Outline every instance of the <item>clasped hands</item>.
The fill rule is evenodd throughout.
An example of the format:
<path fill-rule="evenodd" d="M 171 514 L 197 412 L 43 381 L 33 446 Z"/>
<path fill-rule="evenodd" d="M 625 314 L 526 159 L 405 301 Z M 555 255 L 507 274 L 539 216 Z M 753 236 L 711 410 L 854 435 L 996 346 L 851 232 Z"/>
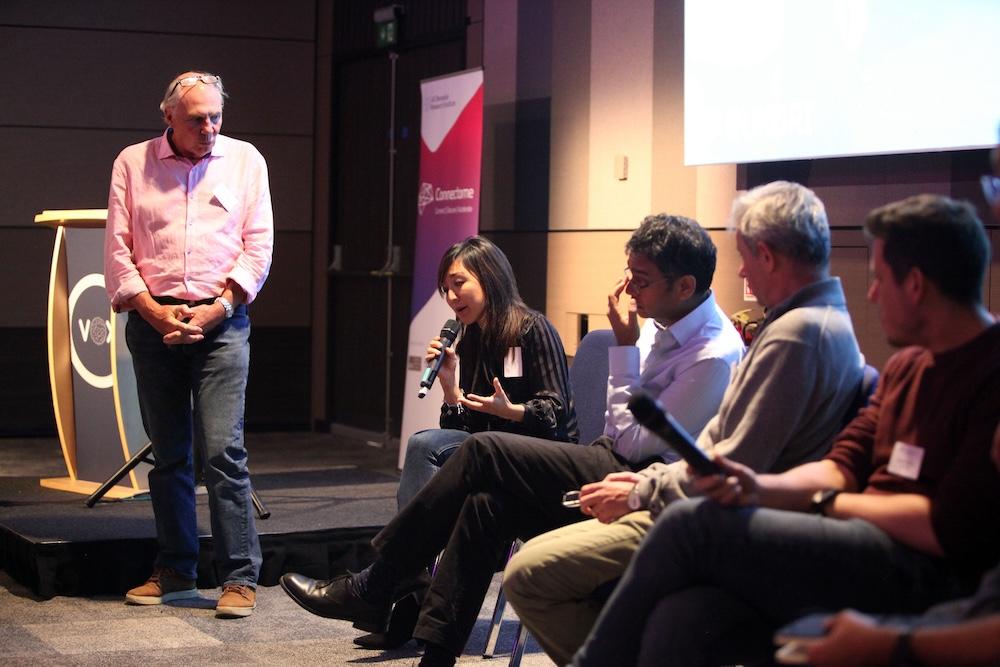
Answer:
<path fill-rule="evenodd" d="M 143 316 L 163 337 L 164 345 L 179 345 L 196 343 L 204 339 L 204 334 L 217 326 L 225 317 L 225 311 L 220 304 L 213 303 L 191 307 L 185 304 L 179 305 L 154 305 Z"/>
<path fill-rule="evenodd" d="M 609 473 L 603 480 L 585 485 L 580 489 L 580 511 L 584 514 L 594 517 L 603 523 L 610 523 L 630 512 L 627 502 L 628 495 L 641 479 L 639 474 L 629 471 Z"/>

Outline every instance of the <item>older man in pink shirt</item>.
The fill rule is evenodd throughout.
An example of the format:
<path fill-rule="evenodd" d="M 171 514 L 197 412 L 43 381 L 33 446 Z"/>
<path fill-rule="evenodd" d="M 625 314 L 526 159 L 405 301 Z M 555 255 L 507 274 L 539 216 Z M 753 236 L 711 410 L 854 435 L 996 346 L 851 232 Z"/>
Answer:
<path fill-rule="evenodd" d="M 150 580 L 126 593 L 127 603 L 155 604 L 197 596 L 198 535 L 194 499 L 193 447 L 199 447 L 209 494 L 215 560 L 224 587 L 215 612 L 218 617 L 244 617 L 253 612 L 261 554 L 253 516 L 243 434 L 244 401 L 249 361 L 249 322 L 247 304 L 253 301 L 268 275 L 273 245 L 273 221 L 265 160 L 251 144 L 220 135 L 225 94 L 220 76 L 193 70 L 176 76 L 169 84 L 160 107 L 168 128 L 162 136 L 123 149 L 114 164 L 109 197 L 105 247 L 105 281 L 115 311 L 129 311 L 125 337 L 134 362 L 143 423 L 152 443 L 156 463 L 148 478 L 156 522 L 159 551 Z"/>

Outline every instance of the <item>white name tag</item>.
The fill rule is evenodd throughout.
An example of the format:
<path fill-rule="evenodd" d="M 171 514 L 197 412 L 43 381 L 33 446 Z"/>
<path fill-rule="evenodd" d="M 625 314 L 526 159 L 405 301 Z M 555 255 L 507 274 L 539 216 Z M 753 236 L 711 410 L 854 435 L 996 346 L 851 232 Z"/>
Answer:
<path fill-rule="evenodd" d="M 220 183 L 213 192 L 214 196 L 224 208 L 231 213 L 235 210 L 236 204 L 236 198 L 232 191 L 228 187 L 225 183 Z"/>
<path fill-rule="evenodd" d="M 892 474 L 906 479 L 915 480 L 919 478 L 921 466 L 925 451 L 923 448 L 900 441 L 896 441 L 892 451 L 887 470 Z"/>
<path fill-rule="evenodd" d="M 509 349 L 504 361 L 504 376 L 508 378 L 522 377 L 523 373 L 522 360 L 522 348 L 518 347 L 513 347 Z"/>

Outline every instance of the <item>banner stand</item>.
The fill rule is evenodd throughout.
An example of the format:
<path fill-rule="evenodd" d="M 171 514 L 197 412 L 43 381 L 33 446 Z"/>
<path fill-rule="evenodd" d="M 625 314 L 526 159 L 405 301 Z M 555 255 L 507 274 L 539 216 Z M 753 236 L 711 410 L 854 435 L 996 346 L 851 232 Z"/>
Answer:
<path fill-rule="evenodd" d="M 437 292 L 437 270 L 441 257 L 450 246 L 477 233 L 479 220 L 483 122 L 483 73 L 480 68 L 422 81 L 421 149 L 416 242 L 402 422 L 398 465 L 402 469 L 408 437 L 417 431 L 438 427 L 443 393 L 436 382 L 424 399 L 416 398 L 428 341 L 438 334 L 444 322 L 455 315 Z"/>

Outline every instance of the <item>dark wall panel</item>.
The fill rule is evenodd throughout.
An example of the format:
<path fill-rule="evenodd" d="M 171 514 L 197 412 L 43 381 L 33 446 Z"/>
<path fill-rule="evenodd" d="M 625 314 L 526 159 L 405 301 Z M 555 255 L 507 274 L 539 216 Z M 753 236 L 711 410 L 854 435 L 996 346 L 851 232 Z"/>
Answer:
<path fill-rule="evenodd" d="M 253 325 L 258 326 L 279 326 L 308 327 L 310 323 L 312 234 L 308 232 L 280 232 L 276 232 L 271 271 L 265 284 L 251 308 Z"/>
<path fill-rule="evenodd" d="M 977 207 L 984 222 L 992 222 L 978 183 L 980 175 L 990 170 L 987 150 L 960 151 L 898 155 L 868 156 L 780 162 L 741 165 L 739 169 L 739 188 L 749 188 L 778 179 L 791 180 L 811 187 L 825 203 L 832 226 L 860 226 L 870 209 L 918 193 L 932 193 L 967 199 Z"/>
<path fill-rule="evenodd" d="M 267 327 L 253 323 L 251 335 L 251 358 L 246 400 L 245 422 L 248 429 L 261 430 L 307 429 L 310 425 L 310 395 L 308 382 L 310 361 L 310 335 L 308 327 Z"/>
<path fill-rule="evenodd" d="M 54 436 L 56 431 L 48 373 L 45 328 L 27 328 L 0 328 L 0 366 L 3 370 L 4 380 L 0 385 L 0 437 L 19 435 L 35 435 Z"/>
<path fill-rule="evenodd" d="M 222 75 L 232 103 L 226 115 L 226 130 L 231 133 L 275 133 L 311 136 L 313 127 L 313 43 L 304 42 L 272 41 L 240 38 L 0 27 L 0 43 L 4 44 L 4 56 L 0 61 L 0 77 L 7 91 L 0 112 L 0 125 L 149 129 L 162 128 L 158 104 L 172 75 L 191 67 L 209 70 Z"/>
<path fill-rule="evenodd" d="M 228 0 L 146 0 L 139 2 L 116 0 L 5 0 L 0 5 L 0 23 L 25 26 L 56 27 L 125 31 L 171 32 L 197 34 L 246 36 L 275 39 L 313 40 L 315 4 L 312 0 L 297 0 L 293 2 L 274 2 L 270 0 L 241 0 L 238 4 Z"/>
<path fill-rule="evenodd" d="M 0 226 L 32 226 L 35 214 L 46 209 L 106 208 L 109 183 L 113 161 L 123 147 L 153 136 L 153 132 L 106 129 L 69 129 L 46 127 L 20 128 L 0 127 L 0 182 L 10 185 L 5 192 L 3 209 L 0 213 Z"/>
<path fill-rule="evenodd" d="M 267 161 L 275 228 L 282 231 L 310 231 L 313 227 L 313 141 L 311 136 L 295 136 L 263 134 L 232 133 L 233 137 L 250 142 L 260 151 Z M 224 125 L 224 130 L 230 129 Z"/>
<path fill-rule="evenodd" d="M 352 0 L 348 2 L 339 1 L 335 3 L 334 33 L 333 38 L 335 55 L 350 58 L 375 51 L 376 31 L 373 15 L 376 8 L 394 4 L 401 5 L 403 14 L 399 36 L 399 48 L 405 50 L 412 47 L 454 38 L 463 39 L 466 22 L 466 8 L 468 0 L 398 0 L 392 3 L 381 0 Z"/>
<path fill-rule="evenodd" d="M 19 327 L 44 328 L 46 323 L 46 308 L 50 268 L 55 232 L 44 227 L 11 229 L 0 228 L 0 269 L 4 284 L 0 292 L 0 328 Z"/>

